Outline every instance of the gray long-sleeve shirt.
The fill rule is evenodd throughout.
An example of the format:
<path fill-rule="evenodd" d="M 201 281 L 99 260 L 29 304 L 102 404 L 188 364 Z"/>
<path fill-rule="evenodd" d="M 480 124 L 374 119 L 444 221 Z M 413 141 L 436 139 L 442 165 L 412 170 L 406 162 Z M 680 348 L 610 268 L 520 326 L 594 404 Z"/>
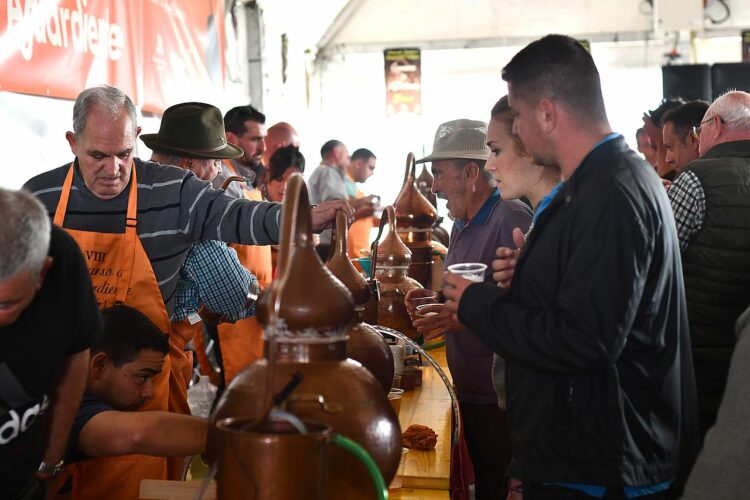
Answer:
<path fill-rule="evenodd" d="M 309 187 L 310 203 L 317 204 L 330 200 L 347 199 L 347 194 L 344 179 L 344 172 L 338 168 L 329 166 L 325 164 L 320 164 L 312 174 L 308 182 Z M 332 232 L 331 230 L 325 230 L 320 235 L 320 240 L 321 244 L 330 244 Z"/>

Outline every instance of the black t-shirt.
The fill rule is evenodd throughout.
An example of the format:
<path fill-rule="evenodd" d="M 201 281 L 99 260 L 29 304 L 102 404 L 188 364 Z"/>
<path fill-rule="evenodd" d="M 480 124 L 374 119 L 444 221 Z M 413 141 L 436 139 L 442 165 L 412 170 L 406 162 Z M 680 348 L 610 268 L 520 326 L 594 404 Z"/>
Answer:
<path fill-rule="evenodd" d="M 72 427 L 70 432 L 68 444 L 64 460 L 68 464 L 90 458 L 82 453 L 78 450 L 78 440 L 81 432 L 87 423 L 96 415 L 102 412 L 109 411 L 115 411 L 112 407 L 90 394 L 84 394 L 83 398 L 79 407 Z"/>
<path fill-rule="evenodd" d="M 27 482 L 40 463 L 42 454 L 45 422 L 52 393 L 67 357 L 90 347 L 94 338 L 100 335 L 103 325 L 94 295 L 85 261 L 76 243 L 64 230 L 53 226 L 49 254 L 54 259 L 41 288 L 32 302 L 12 325 L 0 327 L 0 438 L 0 498 L 12 498 Z"/>

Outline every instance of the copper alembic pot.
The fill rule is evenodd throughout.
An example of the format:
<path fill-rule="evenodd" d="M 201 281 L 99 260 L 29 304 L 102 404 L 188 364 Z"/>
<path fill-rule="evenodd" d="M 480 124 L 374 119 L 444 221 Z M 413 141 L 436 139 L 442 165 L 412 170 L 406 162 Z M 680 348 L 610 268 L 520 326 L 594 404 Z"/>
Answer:
<path fill-rule="evenodd" d="M 248 418 L 227 418 L 216 421 L 216 429 L 222 435 L 225 445 L 217 459 L 217 493 L 220 500 L 267 500 L 290 499 L 324 500 L 331 497 L 326 490 L 328 459 L 328 453 L 332 446 L 342 447 L 350 452 L 352 460 L 360 460 L 366 464 L 372 476 L 372 484 L 361 487 L 373 489 L 380 498 L 385 498 L 386 485 L 375 463 L 365 450 L 354 442 L 338 434 L 333 433 L 331 427 L 317 422 L 301 420 L 286 412 L 274 410 L 261 425 Z M 277 482 L 267 481 L 269 477 L 285 479 Z"/>
<path fill-rule="evenodd" d="M 409 276 L 415 279 L 426 288 L 431 288 L 432 268 L 432 230 L 437 218 L 436 208 L 422 194 L 416 184 L 415 167 L 415 159 L 413 154 L 409 153 L 407 157 L 404 184 L 394 203 L 398 226 L 398 233 L 402 240 L 411 251 L 411 263 L 409 269 Z"/>
<path fill-rule="evenodd" d="M 213 461 L 231 444 L 228 434 L 219 430 L 216 424 L 230 417 L 248 419 L 260 426 L 264 423 L 277 395 L 293 376 L 301 378 L 299 384 L 284 401 L 281 408 L 299 418 L 322 423 L 362 446 L 373 457 L 387 484 L 394 477 L 400 460 L 401 438 L 398 419 L 387 399 L 382 386 L 368 370 L 346 356 L 346 332 L 355 315 L 352 294 L 325 268 L 314 250 L 311 229 L 311 212 L 304 180 L 300 174 L 294 174 L 289 180 L 284 204 L 277 280 L 272 283 L 258 303 L 258 316 L 266 334 L 265 356 L 240 372 L 227 387 L 211 417 L 208 440 L 209 459 Z M 327 455 L 326 489 L 329 499 L 375 499 L 374 489 L 366 486 L 372 483 L 366 467 L 342 449 L 332 448 Z M 274 485 L 287 480 L 280 468 L 278 473 L 271 471 L 263 479 Z M 238 489 L 244 487 L 241 478 L 225 480 L 236 481 Z"/>
<path fill-rule="evenodd" d="M 368 324 L 363 322 L 362 317 L 364 306 L 371 298 L 371 290 L 363 276 L 356 269 L 347 255 L 347 218 L 343 211 L 339 211 L 337 215 L 335 237 L 332 243 L 333 254 L 326 265 L 333 275 L 340 280 L 353 295 L 355 306 L 355 322 L 348 328 L 347 351 L 348 357 L 363 364 L 375 377 L 380 383 L 387 394 L 392 386 L 394 374 L 393 354 L 384 337 Z"/>
<path fill-rule="evenodd" d="M 410 290 L 423 287 L 419 282 L 408 276 L 412 256 L 412 252 L 401 240 L 398 233 L 395 209 L 390 205 L 384 210 L 378 234 L 372 246 L 371 257 L 371 270 L 380 287 L 380 299 L 378 305 L 378 315 L 377 324 L 399 331 L 415 341 L 420 335 L 413 326 L 404 302 L 406 293 Z M 382 242 L 380 239 L 386 220 L 389 226 L 389 232 Z"/>

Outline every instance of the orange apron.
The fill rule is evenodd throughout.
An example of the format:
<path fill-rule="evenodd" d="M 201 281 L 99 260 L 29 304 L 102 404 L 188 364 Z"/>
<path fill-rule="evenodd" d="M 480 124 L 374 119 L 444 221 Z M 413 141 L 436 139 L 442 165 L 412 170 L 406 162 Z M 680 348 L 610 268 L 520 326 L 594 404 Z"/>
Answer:
<path fill-rule="evenodd" d="M 227 385 L 244 367 L 263 356 L 263 329 L 255 317 L 249 317 L 233 323 L 221 323 L 217 327 L 221 349 L 225 380 Z M 255 275 L 260 285 L 261 289 L 265 289 L 273 279 L 273 271 L 271 251 L 271 246 L 229 244 L 236 251 L 240 262 L 246 269 Z M 243 188 L 243 192 L 246 198 L 252 201 L 263 201 L 262 196 L 259 189 L 249 190 Z M 226 167 L 235 175 L 239 175 L 233 164 L 228 160 L 224 160 Z M 202 371 L 207 368 L 201 367 Z"/>
<path fill-rule="evenodd" d="M 101 233 L 69 229 L 65 229 L 77 242 L 87 262 L 95 294 L 100 308 L 105 308 L 122 302 L 143 312 L 162 332 L 170 333 L 170 323 L 163 299 L 149 260 L 137 235 L 137 192 L 136 167 L 132 165 L 125 233 Z M 140 480 L 145 479 L 166 479 L 168 475 L 167 458 L 141 455 L 122 456 L 90 459 L 69 465 L 65 473 L 73 475 L 72 498 L 85 499 L 101 498 L 130 500 L 139 497 Z M 172 361 L 186 355 L 174 356 L 170 346 L 170 355 L 166 357 L 162 372 L 153 379 L 154 397 L 137 411 L 160 410 L 167 411 L 169 407 L 169 391 Z M 56 225 L 63 227 L 74 174 L 74 164 L 72 164 L 64 183 L 54 219 Z M 175 460 L 175 469 L 178 461 L 181 469 L 182 458 Z M 65 477 L 59 479 L 55 484 L 63 484 Z"/>
<path fill-rule="evenodd" d="M 354 220 L 349 229 L 348 236 L 348 254 L 351 259 L 369 256 L 371 230 L 373 229 L 374 225 L 372 216 Z M 357 200 L 363 198 L 364 194 L 357 188 L 356 195 Z M 347 171 L 348 178 L 353 182 L 355 181 Z M 361 250 L 366 250 L 366 254 Z"/>

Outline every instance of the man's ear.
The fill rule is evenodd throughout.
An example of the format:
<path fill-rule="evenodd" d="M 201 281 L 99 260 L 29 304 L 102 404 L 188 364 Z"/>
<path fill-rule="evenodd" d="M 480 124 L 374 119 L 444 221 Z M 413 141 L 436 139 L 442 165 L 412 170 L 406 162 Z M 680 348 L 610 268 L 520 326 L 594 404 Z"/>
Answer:
<path fill-rule="evenodd" d="M 227 131 L 225 135 L 226 135 L 227 142 L 234 144 L 238 144 L 237 138 L 238 140 L 238 138 L 236 134 L 232 132 L 228 131 Z"/>
<path fill-rule="evenodd" d="M 72 152 L 76 157 L 78 156 L 77 149 L 77 141 L 76 137 L 74 133 L 70 131 L 68 131 L 65 135 L 66 139 L 68 142 Z"/>
<path fill-rule="evenodd" d="M 698 137 L 696 137 L 692 132 L 688 132 L 688 145 L 691 149 L 697 153 L 698 154 L 700 141 Z"/>
<path fill-rule="evenodd" d="M 464 173 L 469 183 L 470 184 L 474 184 L 477 180 L 480 175 L 480 169 L 478 164 L 474 161 L 471 161 L 466 165 Z"/>
<path fill-rule="evenodd" d="M 137 126 L 136 131 L 136 135 L 135 133 L 136 138 L 140 135 L 142 130 L 141 126 Z"/>
<path fill-rule="evenodd" d="M 538 103 L 536 109 L 536 117 L 542 131 L 549 134 L 556 126 L 558 118 L 558 109 L 556 104 L 551 100 L 543 97 Z"/>
<path fill-rule="evenodd" d="M 91 377 L 95 380 L 100 380 L 107 368 L 107 367 L 111 365 L 111 360 L 108 355 L 104 352 L 98 352 L 92 356 L 90 363 L 90 368 Z"/>
<path fill-rule="evenodd" d="M 53 263 L 53 257 L 47 256 L 44 261 L 36 284 L 36 288 L 37 292 L 41 288 L 47 273 L 51 267 Z"/>

